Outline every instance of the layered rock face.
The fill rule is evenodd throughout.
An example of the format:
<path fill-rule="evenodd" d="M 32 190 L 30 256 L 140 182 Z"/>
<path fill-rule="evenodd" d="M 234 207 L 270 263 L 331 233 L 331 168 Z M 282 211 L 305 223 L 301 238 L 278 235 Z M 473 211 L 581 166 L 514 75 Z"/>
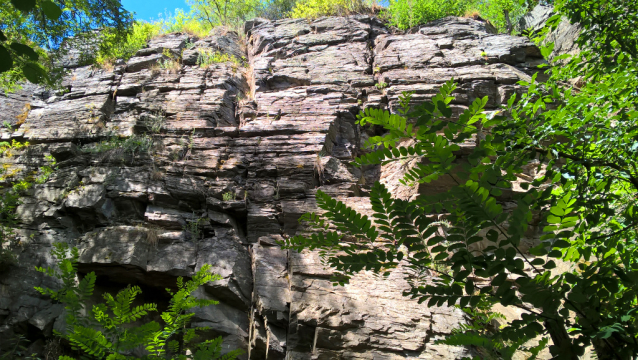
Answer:
<path fill-rule="evenodd" d="M 576 42 L 580 34 L 581 29 L 578 24 L 572 24 L 564 17 L 554 31 L 548 33 L 544 43 L 554 43 L 554 47 L 552 53 L 549 57 L 550 60 L 558 56 L 566 54 L 569 55 L 577 55 L 580 51 Z M 517 25 L 519 31 L 528 31 L 534 33 L 539 32 L 545 25 L 548 19 L 555 14 L 553 7 L 537 4 L 531 12 L 522 17 Z"/>
<path fill-rule="evenodd" d="M 366 195 L 375 180 L 390 184 L 395 197 L 410 198 L 420 192 L 445 191 L 446 179 L 417 189 L 396 186 L 406 167 L 404 163 L 361 169 L 351 167 L 348 162 L 365 151 L 364 142 L 378 130 L 356 126 L 356 114 L 367 105 L 395 110 L 402 91 L 414 91 L 413 103 L 432 97 L 442 83 L 452 78 L 458 83 L 453 106 L 457 114 L 477 97 L 489 96 L 488 108 L 496 109 L 520 88 L 515 82 L 528 78 L 534 66 L 543 61 L 537 48 L 525 38 L 489 34 L 483 23 L 471 19 L 448 18 L 396 35 L 374 17 L 353 17 L 270 21 L 259 19 L 246 23 L 246 40 L 233 33 L 217 33 L 201 40 L 180 33 L 154 39 L 127 62 L 109 71 L 72 65 L 64 84 L 69 90 L 61 95 L 29 87 L 15 95 L 0 98 L 1 119 L 15 125 L 14 130 L 3 129 L 2 138 L 30 142 L 27 148 L 5 152 L 2 161 L 11 174 L 3 179 L 6 184 L 45 165 L 47 154 L 56 158 L 58 170 L 45 182 L 28 191 L 17 211 L 20 217 L 19 241 L 13 244 L 19 263 L 0 275 L 0 347 L 5 349 L 14 334 L 27 334 L 33 351 L 42 351 L 53 328 L 62 328 L 61 306 L 35 293 L 34 286 L 56 287 L 56 282 L 37 273 L 33 267 L 54 265 L 49 252 L 54 242 L 66 242 L 80 249 L 80 273 L 97 272 L 99 293 L 131 283 L 143 286 L 145 301 L 167 303 L 163 289 L 208 264 L 224 279 L 206 285 L 198 295 L 219 300 L 219 306 L 197 310 L 193 326 L 210 326 L 212 336 L 223 335 L 225 348 L 244 348 L 249 359 L 452 359 L 470 355 L 470 350 L 433 344 L 465 320 L 461 311 L 453 308 L 428 308 L 400 295 L 408 288 L 407 271 L 397 270 L 387 279 L 368 273 L 357 274 L 346 287 L 334 287 L 316 252 L 283 251 L 276 242 L 299 231 L 298 218 L 304 212 L 317 210 L 313 197 L 318 188 L 365 212 L 370 208 Z M 247 60 L 199 65 L 198 54 L 209 50 Z M 181 59 L 175 67 L 167 66 L 173 57 Z M 16 125 L 21 113 L 27 120 Z"/>

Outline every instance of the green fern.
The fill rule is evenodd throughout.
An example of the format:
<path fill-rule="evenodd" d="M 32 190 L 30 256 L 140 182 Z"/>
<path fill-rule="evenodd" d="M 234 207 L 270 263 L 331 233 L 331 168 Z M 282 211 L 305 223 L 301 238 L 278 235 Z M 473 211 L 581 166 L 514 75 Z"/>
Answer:
<path fill-rule="evenodd" d="M 133 327 L 133 323 L 140 321 L 149 313 L 157 311 L 157 306 L 151 303 L 132 307 L 136 297 L 143 291 L 137 286 L 130 286 L 120 291 L 114 296 L 108 293 L 103 294 L 105 302 L 95 305 L 88 311 L 87 304 L 94 291 L 96 277 L 93 272 L 86 275 L 81 281 L 77 282 L 77 267 L 79 255 L 77 248 L 69 249 L 65 243 L 56 243 L 51 254 L 59 260 L 58 269 L 50 268 L 35 268 L 40 272 L 62 280 L 63 286 L 58 292 L 51 289 L 35 288 L 39 292 L 65 304 L 67 329 L 65 334 L 56 334 L 68 340 L 74 350 L 96 359 L 118 360 L 135 359 L 129 355 L 130 351 L 142 346 L 150 353 L 144 359 L 148 360 L 171 359 L 187 360 L 192 359 L 216 359 L 231 360 L 242 354 L 242 350 L 235 350 L 222 355 L 222 338 L 200 342 L 198 332 L 207 328 L 189 328 L 190 320 L 194 314 L 190 310 L 196 307 L 204 307 L 217 304 L 217 301 L 196 298 L 191 294 L 203 284 L 221 279 L 220 275 L 210 274 L 211 265 L 205 265 L 195 274 L 191 280 L 185 281 L 181 277 L 177 279 L 178 290 L 174 293 L 167 289 L 172 297 L 167 310 L 161 314 L 163 326 L 153 320 Z M 74 360 L 66 355 L 60 360 Z"/>

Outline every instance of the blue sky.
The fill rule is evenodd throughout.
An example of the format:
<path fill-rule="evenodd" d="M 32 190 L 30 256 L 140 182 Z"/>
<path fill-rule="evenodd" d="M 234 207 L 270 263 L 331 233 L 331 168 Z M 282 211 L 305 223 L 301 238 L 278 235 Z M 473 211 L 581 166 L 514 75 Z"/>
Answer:
<path fill-rule="evenodd" d="M 159 18 L 158 13 L 163 15 L 166 11 L 174 14 L 176 8 L 180 8 L 186 11 L 188 11 L 190 7 L 186 4 L 185 0 L 122 0 L 122 4 L 125 9 L 131 12 L 136 12 L 135 18 L 141 20 L 156 20 Z"/>
<path fill-rule="evenodd" d="M 187 4 L 185 0 L 122 0 L 123 7 L 128 11 L 136 13 L 135 18 L 139 20 L 145 20 L 147 21 L 159 19 L 159 15 L 160 13 L 163 17 L 166 12 L 174 13 L 176 8 L 180 8 L 188 12 L 190 8 Z M 380 0 L 379 4 L 383 6 L 388 6 L 388 0 Z"/>

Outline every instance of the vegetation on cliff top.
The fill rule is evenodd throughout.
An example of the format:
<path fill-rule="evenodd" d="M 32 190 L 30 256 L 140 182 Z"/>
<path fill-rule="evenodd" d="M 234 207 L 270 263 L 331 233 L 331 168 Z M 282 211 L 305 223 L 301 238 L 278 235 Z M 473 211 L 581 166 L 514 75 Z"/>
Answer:
<path fill-rule="evenodd" d="M 60 61 L 72 46 L 78 52 L 83 63 L 95 63 L 109 69 L 117 59 L 127 60 L 147 44 L 148 40 L 158 35 L 175 32 L 185 32 L 200 38 L 206 36 L 213 28 L 222 27 L 240 32 L 245 21 L 256 16 L 274 19 L 287 18 L 317 18 L 321 16 L 364 14 L 376 14 L 393 26 L 404 29 L 446 16 L 480 16 L 489 21 L 501 32 L 512 32 L 511 25 L 537 1 L 533 0 L 390 0 L 388 8 L 383 8 L 374 0 L 188 0 L 192 10 L 186 12 L 179 10 L 174 14 L 154 22 L 133 21 L 132 15 L 123 9 L 119 0 L 95 0 L 64 2 L 53 0 L 14 1 L 3 1 L 0 5 L 0 88 L 5 91 L 16 90 L 23 81 L 52 86 L 58 85 L 65 72 Z M 72 36 L 72 42 L 65 46 Z"/>

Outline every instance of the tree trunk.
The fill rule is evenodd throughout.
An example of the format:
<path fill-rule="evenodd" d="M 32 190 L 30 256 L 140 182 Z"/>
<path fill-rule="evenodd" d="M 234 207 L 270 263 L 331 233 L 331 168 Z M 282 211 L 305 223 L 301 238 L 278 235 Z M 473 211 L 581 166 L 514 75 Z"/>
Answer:
<path fill-rule="evenodd" d="M 563 324 L 558 322 L 555 320 L 545 320 L 545 327 L 548 331 L 550 335 L 554 345 L 558 349 L 549 349 L 553 356 L 557 356 L 561 359 L 578 360 L 579 357 L 574 351 L 572 342 Z"/>
<path fill-rule="evenodd" d="M 623 352 L 623 348 L 619 343 L 613 336 L 606 339 L 606 341 L 602 339 L 593 339 L 592 343 L 598 360 L 632 360 L 631 349 L 627 349 Z"/>
<path fill-rule="evenodd" d="M 511 34 L 513 30 L 513 27 L 509 16 L 509 12 L 508 10 L 504 10 L 504 15 L 506 23 L 507 34 Z"/>

